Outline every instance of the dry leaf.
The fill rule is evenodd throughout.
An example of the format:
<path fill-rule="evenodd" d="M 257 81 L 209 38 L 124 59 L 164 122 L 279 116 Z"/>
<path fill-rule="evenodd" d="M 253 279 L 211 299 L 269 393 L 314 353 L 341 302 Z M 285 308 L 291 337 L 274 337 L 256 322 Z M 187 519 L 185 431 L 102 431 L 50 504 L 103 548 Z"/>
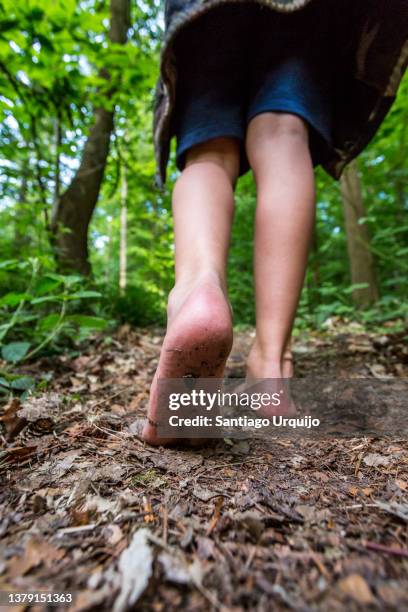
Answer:
<path fill-rule="evenodd" d="M 27 458 L 35 453 L 38 447 L 33 445 L 31 446 L 21 447 L 17 447 L 9 448 L 5 450 L 5 461 L 10 462 L 17 462 L 15 463 L 23 462 Z"/>
<path fill-rule="evenodd" d="M 399 488 L 404 491 L 407 489 L 408 485 L 408 483 L 405 481 L 401 479 L 397 479 L 396 478 L 395 483 L 398 487 Z"/>
<path fill-rule="evenodd" d="M 187 560 L 179 554 L 171 554 L 165 551 L 160 553 L 158 558 L 164 569 L 166 579 L 170 582 L 178 584 L 201 584 L 204 575 L 204 571 L 198 557 L 191 564 L 187 562 Z"/>
<path fill-rule="evenodd" d="M 23 407 L 18 411 L 18 416 L 26 419 L 30 422 L 35 422 L 40 419 L 48 418 L 55 419 L 59 414 L 62 408 L 62 402 L 60 396 L 55 392 L 36 397 L 30 397 L 24 401 Z"/>
<path fill-rule="evenodd" d="M 197 537 L 196 541 L 197 545 L 197 554 L 199 558 L 203 559 L 207 559 L 211 557 L 215 557 L 215 552 L 216 548 L 213 540 L 207 537 Z"/>
<path fill-rule="evenodd" d="M 350 352 L 365 353 L 369 353 L 374 351 L 374 349 L 370 342 L 366 342 L 358 344 L 356 343 L 351 343 L 348 345 L 348 349 Z"/>
<path fill-rule="evenodd" d="M 11 440 L 15 438 L 25 426 L 27 424 L 27 420 L 19 416 L 18 412 L 21 407 L 20 401 L 18 398 L 14 398 L 4 407 L 4 414 L 0 418 L 0 422 L 2 422 L 4 426 L 7 440 Z"/>
<path fill-rule="evenodd" d="M 120 591 L 114 603 L 113 612 L 122 612 L 133 606 L 137 601 L 147 586 L 152 573 L 152 569 L 153 557 L 151 548 L 149 544 L 149 530 L 145 528 L 140 528 L 134 535 L 130 545 L 123 551 L 119 560 L 119 568 L 121 583 Z"/>
<path fill-rule="evenodd" d="M 114 524 L 109 524 L 104 528 L 104 532 L 105 536 L 106 537 L 109 544 L 114 545 L 118 543 L 124 536 L 122 530 L 118 525 Z"/>
<path fill-rule="evenodd" d="M 103 513 L 107 513 L 109 512 L 113 514 L 117 513 L 118 509 L 118 504 L 116 500 L 110 500 L 97 495 L 88 495 L 86 499 L 85 503 L 82 509 L 89 512 Z"/>
<path fill-rule="evenodd" d="M 368 466 L 375 467 L 382 466 L 386 466 L 391 462 L 390 457 L 378 454 L 379 453 L 368 453 L 363 459 L 363 463 Z"/>
<path fill-rule="evenodd" d="M 339 580 L 337 584 L 341 591 L 345 594 L 349 596 L 360 604 L 368 604 L 373 603 L 374 599 L 373 595 L 369 586 L 365 580 L 361 575 L 356 574 L 352 574 L 340 580 Z"/>
<path fill-rule="evenodd" d="M 219 493 L 211 491 L 211 490 L 203 488 L 197 485 L 198 486 L 195 486 L 192 493 L 194 497 L 195 497 L 201 501 L 206 502 L 214 498 L 219 496 Z"/>
<path fill-rule="evenodd" d="M 388 375 L 384 365 L 380 364 L 372 364 L 367 366 L 372 375 L 376 378 L 382 379 L 385 378 L 393 378 L 389 375 Z"/>
<path fill-rule="evenodd" d="M 385 502 L 377 501 L 376 506 L 385 511 L 407 522 L 408 522 L 408 504 L 405 504 L 394 502 L 389 503 Z"/>
<path fill-rule="evenodd" d="M 58 549 L 44 540 L 41 540 L 36 537 L 33 537 L 27 542 L 25 550 L 22 556 L 12 558 L 8 567 L 8 573 L 13 578 L 24 575 L 33 568 L 43 563 L 48 567 L 52 567 L 54 563 L 60 559 L 65 555 L 65 551 L 62 549 Z"/>

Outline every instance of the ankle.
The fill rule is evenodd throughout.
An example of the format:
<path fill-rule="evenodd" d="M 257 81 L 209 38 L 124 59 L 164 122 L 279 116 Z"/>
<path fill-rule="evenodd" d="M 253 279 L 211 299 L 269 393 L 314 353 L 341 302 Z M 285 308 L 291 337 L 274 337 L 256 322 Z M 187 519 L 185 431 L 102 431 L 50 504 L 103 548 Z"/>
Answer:
<path fill-rule="evenodd" d="M 293 372 L 292 353 L 290 347 L 286 348 L 279 342 L 273 343 L 269 342 L 265 346 L 256 339 L 250 351 L 247 361 L 247 370 L 249 376 L 263 378 L 285 378 L 293 376 Z"/>
<path fill-rule="evenodd" d="M 250 351 L 250 356 L 254 359 L 261 360 L 268 363 L 281 363 L 283 359 L 285 352 L 285 348 L 280 341 L 271 342 L 269 338 L 268 343 L 261 343 L 256 336 Z"/>
<path fill-rule="evenodd" d="M 216 288 L 221 290 L 227 299 L 227 294 L 225 277 L 213 269 L 202 269 L 194 273 L 187 273 L 179 274 L 175 284 L 168 296 L 167 313 L 169 319 L 178 310 L 186 298 L 190 295 L 192 291 L 201 287 Z"/>
<path fill-rule="evenodd" d="M 177 274 L 176 281 L 174 289 L 177 290 L 191 289 L 200 285 L 206 284 L 218 286 L 223 289 L 226 285 L 225 275 L 215 268 L 211 267 L 200 267 L 192 269 L 185 270 Z"/>

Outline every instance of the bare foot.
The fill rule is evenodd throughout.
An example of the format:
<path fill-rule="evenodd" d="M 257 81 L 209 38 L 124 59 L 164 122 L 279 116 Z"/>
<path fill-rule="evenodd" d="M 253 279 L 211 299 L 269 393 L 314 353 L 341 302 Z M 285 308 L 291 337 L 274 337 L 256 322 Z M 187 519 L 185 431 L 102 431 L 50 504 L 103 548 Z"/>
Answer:
<path fill-rule="evenodd" d="M 164 445 L 181 442 L 182 440 L 157 437 L 157 380 L 164 378 L 181 378 L 185 376 L 208 378 L 214 377 L 222 378 L 226 362 L 232 346 L 232 325 L 231 310 L 220 282 L 214 275 L 207 275 L 196 280 L 192 286 L 175 286 L 169 298 L 167 331 L 162 347 L 158 366 L 151 387 L 147 419 L 142 436 L 145 441 L 153 445 Z"/>
<path fill-rule="evenodd" d="M 284 394 L 281 394 L 281 404 L 277 406 L 272 405 L 264 407 L 258 411 L 261 416 L 270 417 L 275 415 L 284 416 L 294 416 L 297 412 L 296 405 L 289 392 L 289 379 L 293 377 L 294 373 L 292 352 L 290 348 L 286 349 L 280 361 L 274 357 L 270 357 L 262 352 L 255 341 L 248 358 L 247 363 L 247 372 L 246 381 L 248 386 L 253 381 L 254 385 L 251 389 L 252 392 L 267 393 L 271 394 L 280 392 L 284 386 Z"/>

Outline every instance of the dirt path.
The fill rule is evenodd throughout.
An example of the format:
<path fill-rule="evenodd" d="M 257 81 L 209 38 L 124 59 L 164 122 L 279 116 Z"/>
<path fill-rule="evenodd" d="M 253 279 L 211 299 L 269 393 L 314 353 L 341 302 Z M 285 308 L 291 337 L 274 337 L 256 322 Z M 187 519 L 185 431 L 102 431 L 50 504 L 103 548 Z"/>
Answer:
<path fill-rule="evenodd" d="M 44 588 L 76 594 L 73 610 L 123 610 L 137 599 L 136 610 L 275 610 L 402 609 L 408 605 L 408 442 L 400 439 L 295 440 L 275 438 L 268 443 L 244 440 L 195 451 L 149 448 L 134 437 L 134 419 L 143 415 L 160 345 L 160 333 L 132 331 L 123 327 L 115 337 L 96 341 L 90 352 L 75 358 L 64 357 L 31 365 L 25 371 L 48 373 L 50 380 L 43 394 L 20 405 L 17 399 L 2 408 L 3 446 L 0 456 L 0 590 L 24 591 Z M 369 335 L 359 328 L 334 327 L 331 331 L 298 339 L 295 346 L 297 376 L 312 373 L 341 376 L 408 376 L 406 333 Z M 241 376 L 252 332 L 239 333 L 228 366 L 228 375 Z"/>

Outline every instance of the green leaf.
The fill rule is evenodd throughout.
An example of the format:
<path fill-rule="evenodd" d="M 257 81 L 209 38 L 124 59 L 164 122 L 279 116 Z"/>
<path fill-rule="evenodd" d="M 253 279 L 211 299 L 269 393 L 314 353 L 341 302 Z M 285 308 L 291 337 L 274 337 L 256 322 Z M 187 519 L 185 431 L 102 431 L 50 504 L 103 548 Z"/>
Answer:
<path fill-rule="evenodd" d="M 368 283 L 355 283 L 345 289 L 344 292 L 346 294 L 350 294 L 356 290 L 364 289 L 368 287 L 369 286 Z"/>
<path fill-rule="evenodd" d="M 39 320 L 37 324 L 37 328 L 41 331 L 48 331 L 54 328 L 57 324 L 60 319 L 60 315 L 58 314 L 50 314 L 45 317 Z"/>
<path fill-rule="evenodd" d="M 70 286 L 83 282 L 83 278 L 79 275 L 65 275 L 67 276 L 63 276 L 63 281 L 66 286 Z"/>
<path fill-rule="evenodd" d="M 35 298 L 30 301 L 33 305 L 42 303 L 51 302 L 59 302 L 63 301 L 64 297 L 62 296 L 45 296 L 43 297 Z"/>
<path fill-rule="evenodd" d="M 19 24 L 18 20 L 14 19 L 8 19 L 0 21 L 0 32 L 3 33 L 10 30 L 14 28 Z"/>
<path fill-rule="evenodd" d="M 0 269 L 6 269 L 6 270 L 15 268 L 16 266 L 17 268 L 19 263 L 18 260 L 5 260 L 7 261 L 0 262 Z"/>
<path fill-rule="evenodd" d="M 27 342 L 12 342 L 2 347 L 2 356 L 5 361 L 9 362 L 16 363 L 20 361 L 24 358 L 28 351 L 31 345 Z"/>
<path fill-rule="evenodd" d="M 39 295 L 43 295 L 49 293 L 55 289 L 62 284 L 62 280 L 57 278 L 53 278 L 49 276 L 45 276 L 39 280 L 35 288 L 35 293 Z"/>
<path fill-rule="evenodd" d="M 25 391 L 31 389 L 36 386 L 35 385 L 35 379 L 29 376 L 20 376 L 11 382 L 11 388 L 17 390 Z"/>
<path fill-rule="evenodd" d="M 5 378 L 1 377 L 0 378 L 0 386 L 8 388 L 10 388 L 10 383 Z"/>
<path fill-rule="evenodd" d="M 97 298 L 101 298 L 102 294 L 98 292 L 94 291 L 87 290 L 83 290 L 69 296 L 69 299 L 82 299 Z"/>
<path fill-rule="evenodd" d="M 102 318 L 94 316 L 78 315 L 72 315 L 66 318 L 71 322 L 74 323 L 80 327 L 84 328 L 95 329 L 103 330 L 107 325 L 107 321 Z"/>
<path fill-rule="evenodd" d="M 18 305 L 21 301 L 29 299 L 31 297 L 27 294 L 21 293 L 15 293 L 11 292 L 3 296 L 0 300 L 0 306 L 9 306 L 13 307 Z"/>

